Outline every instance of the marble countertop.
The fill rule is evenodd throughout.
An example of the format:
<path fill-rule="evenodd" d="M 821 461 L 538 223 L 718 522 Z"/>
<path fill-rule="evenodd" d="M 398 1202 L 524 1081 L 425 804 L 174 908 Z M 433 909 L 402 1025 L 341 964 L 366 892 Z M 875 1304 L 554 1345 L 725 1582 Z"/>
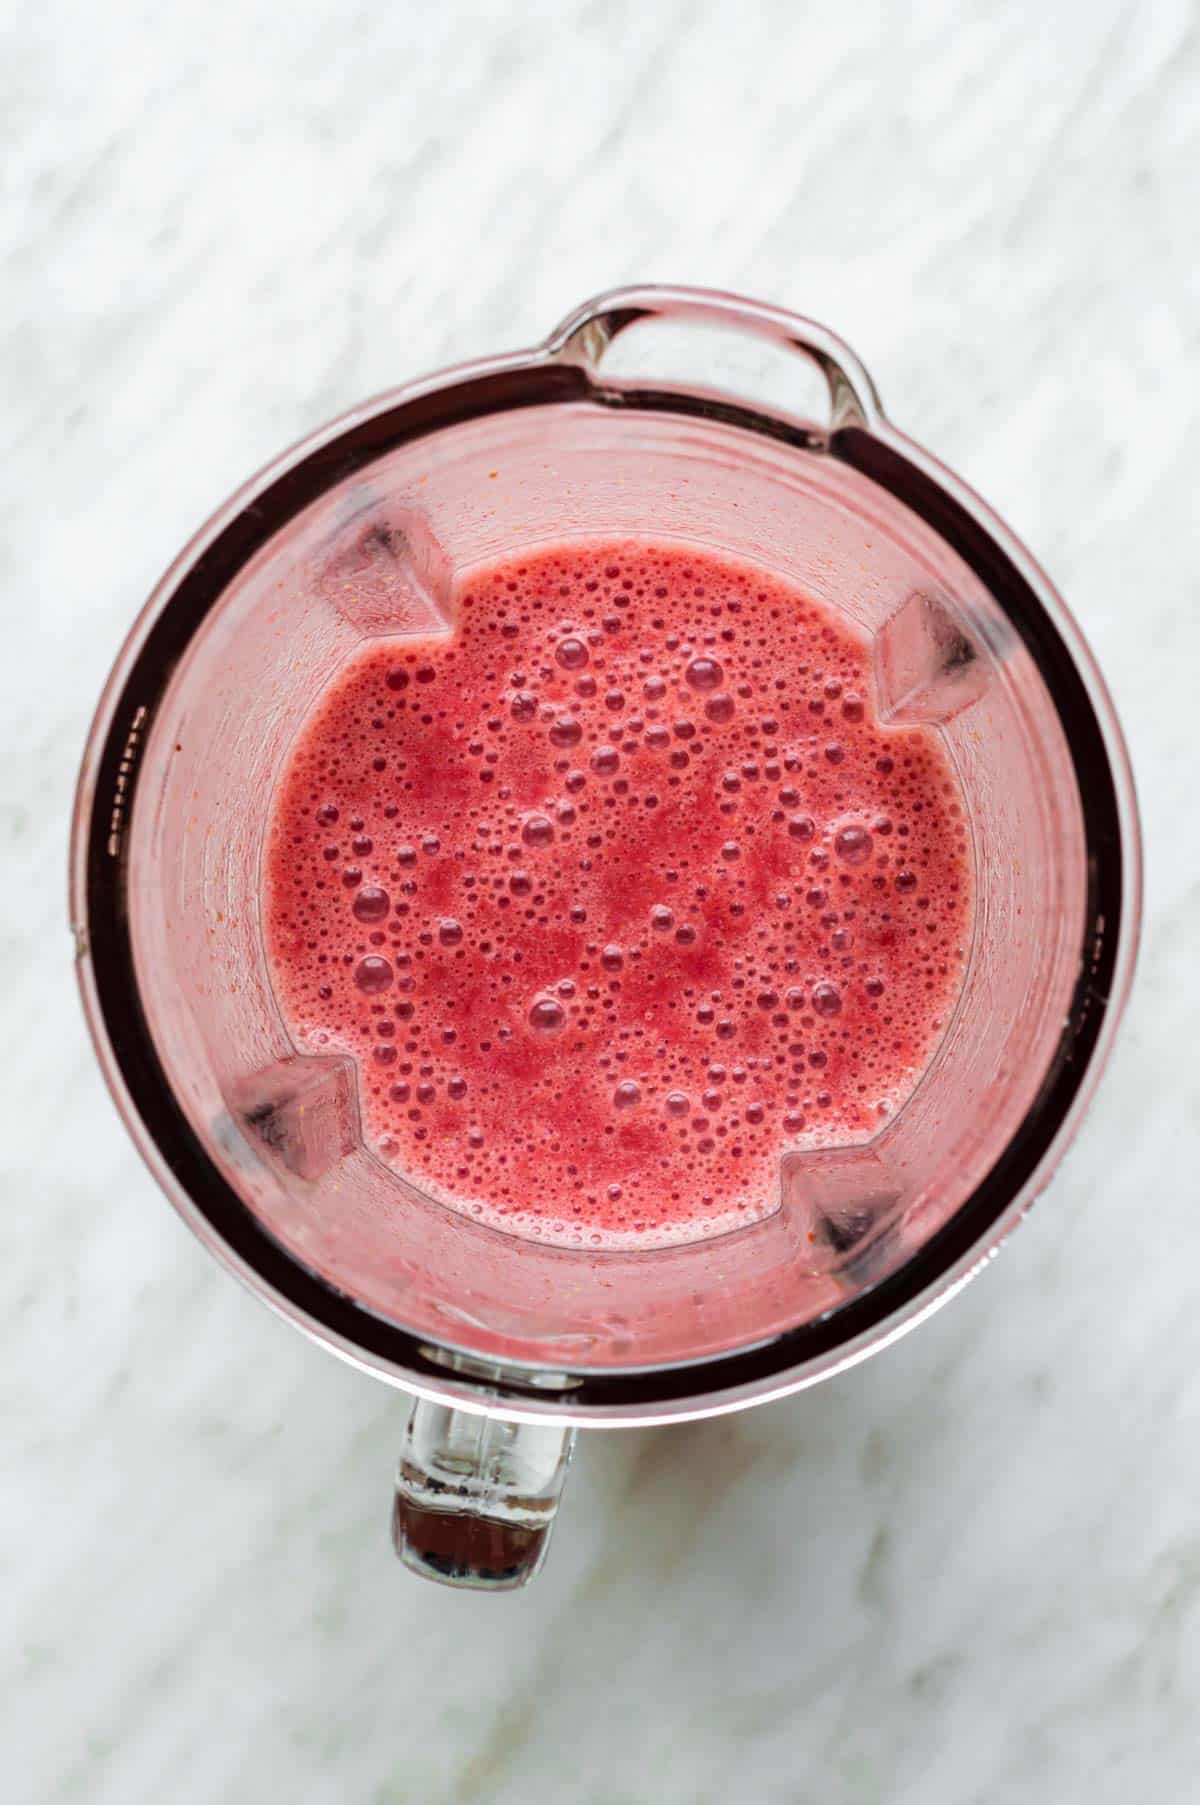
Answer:
<path fill-rule="evenodd" d="M 1200 1248 L 1200 972 L 1196 728 L 1200 303 L 1200 37 L 1188 2 L 798 7 L 784 0 L 392 6 L 49 1 L 8 14 L 3 39 L 0 577 L 9 636 L 0 676 L 0 972 L 11 1073 L 2 1093 L 0 1747 L 16 1805 L 308 1801 L 343 1805 L 1093 1805 L 1192 1798 L 1200 1760 L 1200 1314 L 1189 1276 Z M 829 321 L 862 352 L 895 419 L 973 482 L 1032 545 L 1073 604 L 1112 682 L 1140 782 L 1150 867 L 1143 959 L 1125 1030 L 1082 1137 L 1034 1217 L 980 1282 L 890 1354 L 791 1401 L 697 1426 L 584 1438 L 545 1575 L 526 1595 L 494 1600 L 423 1587 L 392 1562 L 385 1521 L 404 1400 L 322 1355 L 229 1282 L 164 1204 L 118 1123 L 86 1042 L 73 982 L 64 901 L 65 834 L 76 761 L 100 682 L 139 601 L 198 520 L 269 454 L 356 399 L 439 364 L 530 341 L 588 293 L 625 280 L 696 281 L 767 297 Z"/>

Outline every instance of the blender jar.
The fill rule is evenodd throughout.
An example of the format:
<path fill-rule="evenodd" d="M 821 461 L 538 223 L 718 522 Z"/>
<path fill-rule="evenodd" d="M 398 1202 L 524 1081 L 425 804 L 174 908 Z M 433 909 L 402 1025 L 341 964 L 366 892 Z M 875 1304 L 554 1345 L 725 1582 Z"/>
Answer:
<path fill-rule="evenodd" d="M 235 495 L 184 549 L 137 620 L 104 691 L 83 760 L 73 834 L 71 908 L 85 1008 L 105 1076 L 137 1145 L 168 1196 L 211 1251 L 267 1302 L 331 1350 L 414 1396 L 394 1494 L 393 1539 L 410 1567 L 455 1583 L 502 1589 L 526 1581 L 542 1559 L 576 1428 L 665 1422 L 743 1407 L 799 1389 L 864 1357 L 928 1314 L 982 1265 L 1052 1175 L 1100 1073 L 1131 976 L 1139 907 L 1139 850 L 1132 783 L 1112 707 L 1078 630 L 1042 571 L 977 497 L 885 420 L 871 381 L 848 346 L 813 321 L 704 290 L 636 289 L 589 302 L 535 350 L 455 368 L 367 403 L 294 448 Z M 758 561 L 851 619 L 871 641 L 881 717 L 935 726 L 953 759 L 969 814 L 977 893 L 974 939 L 961 997 L 934 1058 L 908 1101 L 868 1145 L 783 1156 L 773 1214 L 720 1238 L 635 1253 L 558 1247 L 505 1236 L 441 1205 L 378 1161 L 362 1141 L 351 1061 L 296 1054 L 270 987 L 259 918 L 264 830 L 277 771 L 316 694 L 367 636 L 445 631 L 455 584 L 477 562 L 566 537 L 643 533 Z M 768 345 L 783 362 L 762 401 L 709 381 L 713 329 Z M 650 345 L 665 323 L 682 328 L 690 378 L 656 376 L 624 354 Z M 784 405 L 791 359 L 820 375 L 823 418 Z"/>

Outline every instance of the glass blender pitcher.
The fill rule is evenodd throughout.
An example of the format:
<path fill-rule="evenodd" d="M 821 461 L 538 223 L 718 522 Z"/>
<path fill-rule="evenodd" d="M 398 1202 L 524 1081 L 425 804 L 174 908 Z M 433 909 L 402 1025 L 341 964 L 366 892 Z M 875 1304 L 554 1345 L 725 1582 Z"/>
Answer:
<path fill-rule="evenodd" d="M 534 350 L 465 365 L 377 398 L 308 438 L 236 493 L 180 554 L 137 620 L 103 692 L 83 760 L 72 838 L 71 909 L 84 1005 L 104 1074 L 136 1144 L 171 1201 L 212 1252 L 266 1302 L 333 1352 L 413 1396 L 392 1507 L 396 1550 L 414 1570 L 460 1585 L 503 1590 L 523 1584 L 542 1562 L 576 1429 L 655 1424 L 729 1411 L 797 1391 L 862 1359 L 920 1321 L 982 1267 L 1047 1182 L 1077 1125 L 1106 1058 L 1132 974 L 1141 870 L 1133 786 L 1112 705 L 1077 628 L 1042 571 L 976 495 L 886 421 L 870 379 L 848 346 L 815 322 L 727 295 L 647 287 L 590 301 Z M 953 759 L 969 813 L 977 900 L 973 946 L 960 1000 L 933 1060 L 909 1100 L 869 1144 L 783 1156 L 773 1214 L 719 1238 L 637 1252 L 563 1248 L 509 1237 L 445 1207 L 379 1161 L 362 1139 L 353 1062 L 295 1051 L 272 993 L 259 924 L 260 872 L 269 801 L 281 761 L 319 691 L 366 637 L 445 631 L 452 588 L 473 563 L 567 536 L 641 533 L 759 561 L 853 621 L 871 639 L 881 718 L 935 726 Z M 774 360 L 766 400 L 713 383 L 711 347 L 732 336 L 768 347 Z M 669 327 L 692 371 L 685 380 L 649 373 L 644 355 Z M 789 404 L 788 371 L 800 363 L 820 377 L 819 419 Z"/>

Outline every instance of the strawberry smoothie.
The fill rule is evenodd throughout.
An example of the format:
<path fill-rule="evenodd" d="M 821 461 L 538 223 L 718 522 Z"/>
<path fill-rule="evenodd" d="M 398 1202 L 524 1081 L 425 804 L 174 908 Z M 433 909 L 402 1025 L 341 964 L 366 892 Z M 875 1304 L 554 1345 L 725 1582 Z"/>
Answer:
<path fill-rule="evenodd" d="M 431 1196 L 509 1233 L 577 1246 L 654 1246 L 729 1230 L 776 1207 L 781 1153 L 868 1141 L 909 1095 L 937 1047 L 963 981 L 972 925 L 971 862 L 963 798 L 939 736 L 931 728 L 881 726 L 874 709 L 869 647 L 847 622 L 760 567 L 641 538 L 559 543 L 466 572 L 448 635 L 369 641 L 322 693 L 293 745 L 274 799 L 265 860 L 264 930 L 275 995 L 298 1050 L 352 1056 L 366 1141 L 379 1158 Z"/>

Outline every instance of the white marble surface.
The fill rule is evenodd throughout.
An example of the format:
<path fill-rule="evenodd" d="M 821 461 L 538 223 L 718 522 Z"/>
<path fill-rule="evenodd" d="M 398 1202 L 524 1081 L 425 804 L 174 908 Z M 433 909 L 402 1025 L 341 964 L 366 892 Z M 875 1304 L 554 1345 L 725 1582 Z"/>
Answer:
<path fill-rule="evenodd" d="M 812 6 L 714 3 L 357 5 L 46 0 L 5 12 L 2 49 L 0 581 L 8 636 L 0 676 L 0 979 L 9 1067 L 2 1097 L 0 1718 L 6 1798 L 20 1805 L 313 1801 L 379 1805 L 1080 1805 L 1192 1799 L 1200 1766 L 1200 1415 L 1197 780 L 1200 31 L 1187 1 Z M 893 1353 L 796 1400 L 709 1425 L 589 1440 L 577 1462 L 547 1573 L 527 1596 L 491 1601 L 425 1588 L 392 1564 L 385 1517 L 402 1401 L 314 1350 L 223 1277 L 164 1205 L 117 1123 L 86 1044 L 72 979 L 63 894 L 66 822 L 76 761 L 96 691 L 138 601 L 198 519 L 274 450 L 355 399 L 439 363 L 530 340 L 588 292 L 629 279 L 707 282 L 769 297 L 831 321 L 862 351 L 895 418 L 975 482 L 1049 564 L 1111 674 L 1141 785 L 1150 861 L 1141 974 L 1121 1044 L 1080 1143 L 1033 1219 L 984 1279 Z"/>

